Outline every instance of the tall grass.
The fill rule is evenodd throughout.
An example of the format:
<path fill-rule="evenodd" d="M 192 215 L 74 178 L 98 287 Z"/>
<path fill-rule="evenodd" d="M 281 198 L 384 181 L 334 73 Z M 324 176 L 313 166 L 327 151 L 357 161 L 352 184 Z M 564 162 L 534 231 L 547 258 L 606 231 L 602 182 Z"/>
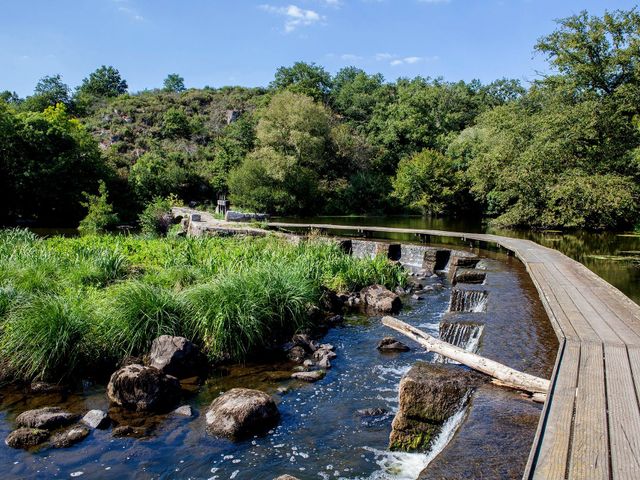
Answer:
<path fill-rule="evenodd" d="M 307 325 L 309 307 L 318 302 L 324 290 L 347 292 L 375 283 L 386 284 L 390 289 L 407 281 L 402 269 L 385 259 L 356 259 L 346 255 L 333 243 L 319 240 L 292 244 L 279 238 L 148 238 L 136 236 L 96 236 L 42 239 L 22 230 L 0 231 L 0 363 L 17 378 L 28 380 L 38 378 L 56 379 L 75 374 L 83 368 L 89 369 L 107 359 L 114 363 L 125 355 L 137 355 L 147 352 L 154 338 L 161 334 L 183 335 L 200 344 L 211 360 L 226 358 L 240 360 L 283 335 L 288 335 Z"/>
<path fill-rule="evenodd" d="M 24 380 L 40 379 L 53 380 L 73 375 L 86 363 L 86 335 L 93 320 L 91 306 L 86 296 L 71 292 L 63 294 L 38 293 L 22 304 L 11 310 L 4 325 L 0 345 L 0 356 L 4 365 L 16 378 Z"/>
<path fill-rule="evenodd" d="M 280 260 L 275 262 L 262 261 L 240 270 L 229 270 L 222 272 L 211 282 L 194 287 L 184 292 L 184 298 L 193 308 L 193 324 L 194 332 L 201 341 L 209 357 L 213 360 L 224 358 L 241 359 L 257 348 L 265 346 L 278 335 L 293 333 L 307 324 L 308 319 L 306 313 L 311 305 L 318 301 L 319 290 L 305 274 L 299 264 Z"/>

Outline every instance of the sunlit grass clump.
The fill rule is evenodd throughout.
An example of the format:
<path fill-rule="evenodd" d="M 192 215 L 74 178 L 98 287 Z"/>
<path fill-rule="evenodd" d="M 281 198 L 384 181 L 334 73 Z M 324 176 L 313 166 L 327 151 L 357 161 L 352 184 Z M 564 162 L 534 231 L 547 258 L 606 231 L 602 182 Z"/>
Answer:
<path fill-rule="evenodd" d="M 384 284 L 392 288 L 407 281 L 401 268 L 385 259 L 356 259 L 344 254 L 335 243 L 318 240 L 302 241 L 297 246 L 281 238 L 147 238 L 136 236 L 95 236 L 42 239 L 22 230 L 0 231 L 0 369 L 4 376 L 25 380 L 42 379 L 55 381 L 67 377 L 97 373 L 98 367 L 114 365 L 127 355 L 139 356 L 148 352 L 153 339 L 162 334 L 185 336 L 198 344 L 211 361 L 240 360 L 309 325 L 309 308 L 318 304 L 325 291 L 350 292 L 374 283 Z"/>

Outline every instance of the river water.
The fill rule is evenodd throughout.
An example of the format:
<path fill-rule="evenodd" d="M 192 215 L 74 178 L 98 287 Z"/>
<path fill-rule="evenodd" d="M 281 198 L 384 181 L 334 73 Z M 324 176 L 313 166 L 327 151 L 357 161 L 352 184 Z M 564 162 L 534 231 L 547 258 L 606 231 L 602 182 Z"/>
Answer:
<path fill-rule="evenodd" d="M 578 261 L 619 289 L 634 301 L 640 304 L 640 235 L 629 232 L 607 232 L 597 233 L 580 231 L 564 233 L 555 231 L 506 230 L 487 227 L 481 220 L 466 219 L 464 220 L 410 216 L 374 217 L 333 217 L 287 218 L 278 218 L 278 221 L 297 223 L 323 223 L 343 225 L 383 226 L 387 227 L 441 230 L 474 233 L 488 233 L 506 236 L 530 239 L 548 247 L 553 248 Z M 410 238 L 405 236 L 386 235 L 386 238 Z"/>
<path fill-rule="evenodd" d="M 403 374 L 418 360 L 433 361 L 433 357 L 413 344 L 410 353 L 382 354 L 376 350 L 377 341 L 391 333 L 377 318 L 353 315 L 341 326 L 330 330 L 322 341 L 333 344 L 338 355 L 324 380 L 309 385 L 290 380 L 293 363 L 270 362 L 222 367 L 182 402 L 191 405 L 195 416 L 188 418 L 166 415 L 142 418 L 111 409 L 112 418 L 146 430 L 142 438 L 113 438 L 112 429 L 94 431 L 86 440 L 68 449 L 25 452 L 0 446 L 0 461 L 3 466 L 2 478 L 132 478 L 251 479 L 271 479 L 286 472 L 301 479 L 356 479 L 515 478 L 521 476 L 542 407 L 518 394 L 488 385 L 480 388 L 472 397 L 468 406 L 451 420 L 431 453 L 394 453 L 387 450 L 391 422 L 398 405 L 398 385 Z M 520 262 L 501 253 L 484 251 L 481 267 L 487 271 L 486 287 L 489 292 L 483 333 L 477 351 L 519 369 L 549 377 L 558 345 L 529 277 Z M 209 436 L 205 431 L 204 413 L 211 400 L 232 387 L 258 388 L 275 396 L 283 418 L 269 435 L 237 443 Z M 6 436 L 14 426 L 15 417 L 24 410 L 57 404 L 80 414 L 91 408 L 109 409 L 103 385 L 86 381 L 70 394 L 34 395 L 14 386 L 0 390 L 0 435 Z M 422 282 L 436 287 L 419 301 L 407 298 L 399 318 L 435 335 L 449 306 L 451 287 L 445 275 Z M 362 416 L 358 409 L 382 408 L 388 413 L 375 417 Z"/>

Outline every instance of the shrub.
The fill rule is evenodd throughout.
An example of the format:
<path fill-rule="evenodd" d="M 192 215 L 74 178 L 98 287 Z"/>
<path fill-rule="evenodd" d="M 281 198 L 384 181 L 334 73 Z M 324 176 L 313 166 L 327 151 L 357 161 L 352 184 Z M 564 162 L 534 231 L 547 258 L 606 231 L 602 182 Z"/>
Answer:
<path fill-rule="evenodd" d="M 149 235 L 166 235 L 172 223 L 172 218 L 170 214 L 172 208 L 177 201 L 174 196 L 165 198 L 155 197 L 145 208 L 139 216 L 139 221 L 142 233 Z"/>
<path fill-rule="evenodd" d="M 60 295 L 45 293 L 35 295 L 23 304 L 12 309 L 4 325 L 4 331 L 0 339 L 0 354 L 5 364 L 16 378 L 26 380 L 55 380 L 75 374 L 85 366 L 85 337 L 93 320 L 90 302 L 84 293 L 68 292 Z"/>
<path fill-rule="evenodd" d="M 87 215 L 81 220 L 78 229 L 82 235 L 104 233 L 115 225 L 118 221 L 118 217 L 113 211 L 112 205 L 108 202 L 106 185 L 103 181 L 99 181 L 99 195 L 91 195 L 85 192 L 84 193 L 86 200 L 81 205 L 88 209 Z"/>

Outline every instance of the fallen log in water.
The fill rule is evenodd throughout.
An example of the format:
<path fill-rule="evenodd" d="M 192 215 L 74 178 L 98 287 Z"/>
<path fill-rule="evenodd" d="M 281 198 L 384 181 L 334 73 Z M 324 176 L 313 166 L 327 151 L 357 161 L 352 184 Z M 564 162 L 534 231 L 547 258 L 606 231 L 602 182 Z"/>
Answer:
<path fill-rule="evenodd" d="M 542 393 L 547 394 L 551 381 L 518 371 L 495 361 L 483 357 L 438 339 L 408 324 L 390 316 L 385 316 L 382 320 L 383 324 L 400 332 L 417 342 L 428 350 L 458 362 L 493 378 L 500 385 L 533 393 Z"/>

